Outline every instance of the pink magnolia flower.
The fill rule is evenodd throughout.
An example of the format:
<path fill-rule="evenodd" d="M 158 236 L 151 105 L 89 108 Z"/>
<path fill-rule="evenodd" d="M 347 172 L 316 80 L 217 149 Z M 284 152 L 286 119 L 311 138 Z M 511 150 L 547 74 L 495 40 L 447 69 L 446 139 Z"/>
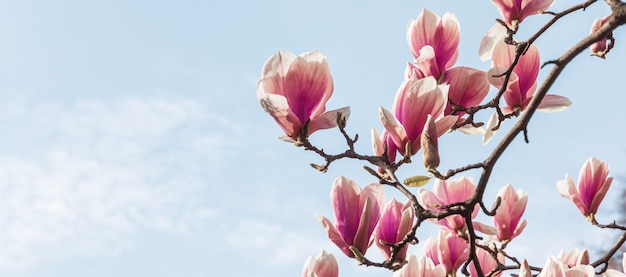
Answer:
<path fill-rule="evenodd" d="M 550 256 L 546 264 L 543 268 L 541 272 L 536 277 L 595 277 L 595 272 L 594 268 L 590 265 L 578 265 L 570 268 L 565 264 L 554 257 Z"/>
<path fill-rule="evenodd" d="M 443 265 L 435 265 L 430 259 L 422 255 L 419 261 L 415 255 L 409 255 L 408 263 L 398 270 L 393 273 L 392 277 L 445 277 L 446 275 L 445 269 Z"/>
<path fill-rule="evenodd" d="M 393 199 L 383 207 L 381 216 L 374 232 L 375 242 L 382 252 L 386 259 L 390 259 L 392 248 L 388 245 L 395 244 L 403 240 L 413 227 L 414 211 L 409 201 L 403 204 Z M 406 244 L 398 253 L 396 257 L 399 260 L 405 260 L 408 244 Z"/>
<path fill-rule="evenodd" d="M 532 99 L 536 90 L 540 61 L 539 51 L 534 45 L 530 45 L 525 54 L 520 57 L 509 79 L 506 90 L 503 96 L 507 105 L 501 109 L 506 114 L 514 113 L 516 114 L 525 110 Z M 503 86 L 505 77 L 501 76 L 511 65 L 515 59 L 516 51 L 515 46 L 509 45 L 502 41 L 498 41 L 495 46 L 492 61 L 493 68 L 488 71 L 488 81 L 499 90 Z M 566 109 L 571 105 L 571 101 L 565 97 L 551 94 L 546 94 L 539 106 L 539 110 L 546 112 L 557 112 Z"/>
<path fill-rule="evenodd" d="M 349 257 L 355 257 L 353 253 L 349 248 L 353 246 L 360 251 L 361 254 L 365 254 L 372 242 L 372 234 L 379 219 L 381 206 L 384 202 L 383 190 L 380 184 L 374 183 L 366 186 L 363 190 L 353 181 L 342 176 L 335 180 L 330 194 L 331 202 L 334 211 L 336 226 L 330 220 L 318 214 L 317 218 L 327 232 L 330 239 L 334 243 Z"/>
<path fill-rule="evenodd" d="M 434 193 L 424 189 L 420 190 L 418 197 L 419 203 L 424 207 L 429 210 L 440 212 L 444 210 L 439 207 L 455 203 L 463 202 L 472 197 L 476 188 L 472 183 L 470 179 L 466 177 L 462 177 L 454 180 L 443 180 L 437 179 L 433 186 Z M 449 216 L 437 221 L 434 219 L 439 225 L 455 232 L 464 232 L 466 227 L 464 218 L 460 215 L 451 215 Z M 479 209 L 473 209 L 472 218 L 476 217 Z"/>
<path fill-rule="evenodd" d="M 485 250 L 481 248 L 476 248 L 476 254 L 478 258 L 481 270 L 484 276 L 486 276 L 497 267 L 498 263 L 504 264 L 504 257 L 498 254 L 498 262 L 493 258 L 490 253 Z M 470 276 L 475 277 L 480 276 L 472 260 L 469 265 Z M 491 275 L 493 277 L 499 277 L 502 273 L 500 270 L 498 273 Z"/>
<path fill-rule="evenodd" d="M 595 222 L 595 215 L 611 184 L 613 177 L 608 177 L 609 165 L 592 157 L 585 162 L 580 171 L 578 182 L 578 187 L 576 188 L 572 179 L 569 175 L 566 175 L 566 179 L 562 180 L 557 183 L 557 189 L 562 196 L 571 200 L 588 221 Z"/>
<path fill-rule="evenodd" d="M 469 257 L 469 246 L 465 240 L 459 237 L 454 233 L 441 229 L 437 238 L 431 237 L 428 238 L 424 246 L 424 252 L 426 256 L 432 260 L 435 265 L 443 265 L 448 276 L 455 274 L 462 264 L 466 262 Z"/>
<path fill-rule="evenodd" d="M 336 259 L 333 254 L 329 254 L 322 250 L 322 252 L 316 256 L 310 256 L 306 261 L 303 268 L 302 277 L 338 277 L 338 264 Z"/>
<path fill-rule="evenodd" d="M 447 70 L 444 76 L 443 83 L 449 84 L 448 97 L 450 102 L 462 107 L 467 108 L 473 107 L 479 105 L 484 100 L 488 93 L 489 89 L 489 84 L 486 72 L 476 69 L 468 67 L 454 67 Z M 444 113 L 447 115 L 452 114 L 453 108 L 452 104 L 448 103 L 446 106 Z M 460 111 L 453 113 L 462 117 L 465 113 L 465 112 Z"/>
<path fill-rule="evenodd" d="M 382 107 L 379 110 L 380 117 L 383 125 L 388 134 L 388 138 L 387 142 L 393 142 L 398 151 L 403 155 L 407 152 L 414 156 L 420 149 L 420 137 L 423 131 L 428 115 L 432 116 L 436 124 L 437 136 L 441 136 L 453 126 L 458 117 L 450 115 L 445 116 L 444 111 L 447 104 L 447 86 L 443 86 L 437 85 L 437 81 L 431 76 L 419 79 L 415 75 L 402 83 L 396 94 L 391 113 Z M 391 162 L 395 160 L 395 151 L 387 151 Z M 411 149 L 406 149 L 407 142 L 411 141 Z"/>
<path fill-rule="evenodd" d="M 520 222 L 520 220 L 525 210 L 528 198 L 527 194 L 518 189 L 517 193 L 510 184 L 501 189 L 498 193 L 498 195 L 501 199 L 500 206 L 497 208 L 495 216 L 493 218 L 493 223 L 497 232 L 496 237 L 499 242 L 507 242 L 518 236 L 524 229 L 527 223 L 527 220 Z"/>
<path fill-rule="evenodd" d="M 590 46 L 591 54 L 593 56 L 597 56 L 601 58 L 605 58 L 606 53 L 608 52 L 607 45 L 607 39 L 606 37 L 594 43 Z M 602 18 L 596 19 L 593 23 L 590 29 L 590 34 L 591 34 L 597 31 L 605 24 L 608 19 L 610 15 L 609 15 Z"/>
<path fill-rule="evenodd" d="M 410 21 L 407 28 L 407 40 L 412 53 L 414 57 L 420 73 L 420 78 L 427 76 L 433 76 L 438 80 L 443 73 L 455 63 L 459 54 L 458 48 L 460 39 L 459 23 L 453 14 L 447 13 L 441 18 L 430 10 L 424 9 L 417 18 Z"/>
<path fill-rule="evenodd" d="M 561 251 L 557 257 L 557 259 L 566 264 L 567 266 L 572 267 L 583 264 L 583 265 L 588 264 L 589 264 L 589 254 L 587 250 L 586 249 L 582 250 L 578 249 L 579 248 L 575 248 L 570 251 L 566 252 L 562 250 Z"/>
<path fill-rule="evenodd" d="M 522 22 L 526 17 L 537 14 L 541 11 L 544 11 L 550 7 L 555 0 L 491 0 L 498 9 L 503 18 L 504 22 L 510 27 L 516 31 L 518 24 Z"/>
<path fill-rule="evenodd" d="M 264 110 L 273 117 L 286 134 L 285 141 L 296 141 L 305 123 L 309 122 L 307 136 L 316 131 L 322 129 L 332 128 L 337 125 L 336 120 L 339 111 L 343 117 L 348 117 L 350 113 L 349 107 L 325 112 L 325 106 L 333 91 L 333 82 L 325 56 L 316 51 L 304 53 L 298 56 L 288 52 L 279 51 L 269 58 L 265 63 L 260 80 L 257 85 L 257 96 Z"/>

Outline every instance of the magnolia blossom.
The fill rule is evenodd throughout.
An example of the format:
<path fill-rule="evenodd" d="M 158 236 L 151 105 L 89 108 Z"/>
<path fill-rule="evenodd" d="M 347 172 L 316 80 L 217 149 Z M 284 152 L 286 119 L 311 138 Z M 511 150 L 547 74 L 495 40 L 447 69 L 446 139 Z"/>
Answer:
<path fill-rule="evenodd" d="M 562 196 L 571 200 L 588 221 L 594 222 L 598 208 L 611 185 L 613 178 L 608 176 L 609 168 L 608 164 L 591 157 L 585 163 L 580 170 L 577 189 L 570 175 L 566 174 L 566 178 L 557 183 L 557 189 Z"/>
<path fill-rule="evenodd" d="M 517 29 L 518 24 L 522 22 L 526 17 L 537 14 L 549 8 L 555 0 L 491 0 L 498 9 L 503 18 L 503 21 L 511 28 L 515 30 Z"/>
<path fill-rule="evenodd" d="M 427 209 L 439 212 L 444 210 L 440 207 L 455 203 L 463 202 L 472 197 L 476 188 L 472 183 L 470 179 L 466 177 L 462 177 L 454 180 L 445 180 L 437 179 L 434 183 L 433 188 L 433 192 L 424 189 L 420 190 L 418 197 L 419 203 Z M 465 219 L 460 215 L 450 215 L 440 220 L 432 219 L 435 221 L 441 226 L 453 231 L 460 232 L 464 232 L 465 228 Z M 472 218 L 476 217 L 479 209 L 473 209 Z"/>
<path fill-rule="evenodd" d="M 479 105 L 484 100 L 488 93 L 489 89 L 489 84 L 486 72 L 476 69 L 468 67 L 454 67 L 447 70 L 444 76 L 443 83 L 449 84 L 448 94 L 449 102 L 446 106 L 444 113 L 445 115 L 453 114 L 462 116 L 466 113 L 462 111 L 453 112 L 453 108 L 452 104 L 465 108 L 473 107 Z"/>
<path fill-rule="evenodd" d="M 495 260 L 491 255 L 491 254 L 482 248 L 476 248 L 476 254 L 478 258 L 481 270 L 484 276 L 486 276 L 497 267 L 498 263 L 504 264 L 504 257 L 501 255 L 497 255 L 498 261 Z M 471 261 L 469 265 L 470 276 L 475 277 L 480 276 L 474 264 L 474 261 Z M 500 271 L 490 276 L 494 277 L 498 277 L 503 273 Z"/>
<path fill-rule="evenodd" d="M 572 267 L 583 264 L 584 265 L 589 264 L 589 254 L 587 250 L 586 249 L 582 250 L 578 249 L 579 248 L 575 248 L 570 251 L 566 252 L 562 250 L 561 251 L 557 257 L 560 261 L 566 264 L 567 266 Z"/>
<path fill-rule="evenodd" d="M 414 254 L 409 256 L 408 263 L 398 270 L 393 273 L 392 277 L 445 277 L 446 275 L 445 267 L 441 264 L 437 265 L 434 264 L 433 261 L 425 256 L 423 256 L 418 260 Z"/>
<path fill-rule="evenodd" d="M 298 56 L 288 52 L 279 51 L 269 58 L 265 63 L 260 80 L 257 85 L 257 96 L 264 110 L 273 117 L 286 134 L 285 141 L 296 141 L 302 131 L 304 125 L 308 122 L 306 137 L 317 130 L 331 128 L 336 126 L 338 113 L 347 118 L 350 113 L 349 107 L 325 112 L 325 106 L 333 91 L 333 82 L 325 56 L 316 51 L 304 53 Z"/>
<path fill-rule="evenodd" d="M 601 58 L 605 58 L 605 56 L 609 49 L 607 47 L 607 37 L 605 37 L 598 41 L 597 41 L 590 46 L 591 54 L 593 56 L 597 56 Z M 610 15 L 603 18 L 596 19 L 593 23 L 590 29 L 590 34 L 591 34 L 597 31 L 605 24 L 608 19 Z"/>
<path fill-rule="evenodd" d="M 336 225 L 326 218 L 322 216 L 318 215 L 318 219 L 327 232 L 330 239 L 335 244 L 349 257 L 355 257 L 353 253 L 349 248 L 353 245 L 361 254 L 365 254 L 372 242 L 372 234 L 380 217 L 380 209 L 384 201 L 383 189 L 379 183 L 373 183 L 367 186 L 363 190 L 353 181 L 342 176 L 335 180 L 330 194 L 331 202 L 334 212 Z"/>
<path fill-rule="evenodd" d="M 410 202 L 407 202 L 403 204 L 393 199 L 383 207 L 382 212 L 374 233 L 375 241 L 377 245 L 388 260 L 391 256 L 391 249 L 390 244 L 395 244 L 403 240 L 412 228 L 414 216 L 414 212 Z M 406 244 L 397 254 L 396 258 L 400 260 L 405 260 L 408 244 Z"/>
<path fill-rule="evenodd" d="M 310 256 L 306 261 L 303 268 L 302 277 L 338 277 L 338 264 L 336 259 L 333 254 L 329 254 L 322 250 L 322 252 L 316 256 Z"/>
<path fill-rule="evenodd" d="M 407 154 L 414 155 L 420 150 L 420 138 L 429 114 L 432 116 L 436 124 L 437 136 L 440 136 L 449 130 L 457 120 L 458 116 L 449 115 L 445 117 L 444 112 L 447 102 L 447 86 L 443 86 L 437 85 L 437 81 L 431 76 L 419 79 L 415 75 L 402 83 L 396 94 L 391 113 L 380 106 L 379 113 L 383 125 L 388 134 L 388 139 L 385 143 L 393 143 L 398 151 L 403 155 Z M 390 161 L 395 161 L 395 152 L 388 148 L 388 153 Z M 411 149 L 406 149 L 407 143 L 411 141 Z"/>
<path fill-rule="evenodd" d="M 459 24 L 455 16 L 449 13 L 445 13 L 442 18 L 430 10 L 424 9 L 417 18 L 410 21 L 407 28 L 407 41 L 415 59 L 416 68 L 420 78 L 428 76 L 433 76 L 438 80 L 443 73 L 455 63 L 459 54 L 460 29 Z"/>
<path fill-rule="evenodd" d="M 546 264 L 543 268 L 541 272 L 536 276 L 539 277 L 595 277 L 595 272 L 594 268 L 590 265 L 578 265 L 570 268 L 570 267 L 556 258 L 550 255 Z"/>
<path fill-rule="evenodd" d="M 502 242 L 509 241 L 518 236 L 524 229 L 527 223 L 527 220 L 520 222 L 520 220 L 525 210 L 528 198 L 527 194 L 520 190 L 516 192 L 510 184 L 501 189 L 498 193 L 498 196 L 502 199 L 493 219 L 493 223 L 497 232 L 497 240 Z"/>
<path fill-rule="evenodd" d="M 530 45 L 525 54 L 520 57 L 509 78 L 506 90 L 503 95 L 506 105 L 502 110 L 503 113 L 508 114 L 512 113 L 517 114 L 525 110 L 533 97 L 537 86 L 537 80 L 540 64 L 540 58 L 538 49 L 534 45 Z M 516 55 L 516 47 L 505 43 L 504 41 L 498 41 L 495 46 L 492 61 L 493 68 L 488 71 L 488 81 L 499 90 L 504 84 L 505 76 L 502 75 L 510 67 L 514 60 Z M 571 105 L 571 101 L 566 97 L 550 94 L 546 94 L 539 105 L 538 110 L 546 112 L 557 112 L 566 109 Z"/>
<path fill-rule="evenodd" d="M 424 245 L 424 252 L 426 256 L 432 260 L 435 265 L 443 265 L 445 269 L 447 276 L 454 276 L 457 270 L 466 262 L 469 257 L 469 245 L 463 238 L 459 237 L 454 233 L 441 229 L 437 238 L 431 237 L 428 238 Z"/>

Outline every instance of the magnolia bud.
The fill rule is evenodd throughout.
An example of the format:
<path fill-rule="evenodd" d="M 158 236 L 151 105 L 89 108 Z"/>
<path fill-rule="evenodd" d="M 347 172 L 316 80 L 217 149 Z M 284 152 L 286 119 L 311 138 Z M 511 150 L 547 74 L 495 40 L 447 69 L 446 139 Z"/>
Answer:
<path fill-rule="evenodd" d="M 435 123 L 431 115 L 429 114 L 421 136 L 421 147 L 423 154 L 423 163 L 428 171 L 435 171 L 440 162 L 440 159 L 438 151 L 437 132 Z"/>

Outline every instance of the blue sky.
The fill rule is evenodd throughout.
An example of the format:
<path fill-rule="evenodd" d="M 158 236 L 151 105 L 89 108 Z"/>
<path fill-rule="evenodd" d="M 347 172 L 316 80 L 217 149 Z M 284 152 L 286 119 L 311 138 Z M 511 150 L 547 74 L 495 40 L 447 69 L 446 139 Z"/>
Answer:
<path fill-rule="evenodd" d="M 264 60 L 280 49 L 296 53 L 318 50 L 327 55 L 336 91 L 327 107 L 352 106 L 348 130 L 362 137 L 357 149 L 370 154 L 369 129 L 381 129 L 376 110 L 381 105 L 389 108 L 407 62 L 412 58 L 405 39 L 406 24 L 426 7 L 442 15 L 446 10 L 455 13 L 461 24 L 461 55 L 457 64 L 488 70 L 490 64 L 480 62 L 476 53 L 481 36 L 492 26 L 498 14 L 489 1 L 394 1 L 393 5 L 379 1 L 149 1 L 0 1 L 0 197 L 0 276 L 299 276 L 304 260 L 324 249 L 338 256 L 341 276 L 390 276 L 383 270 L 361 268 L 346 258 L 327 239 L 314 214 L 332 217 L 328 196 L 332 181 L 341 174 L 363 185 L 373 181 L 358 162 L 339 161 L 324 175 L 307 166 L 321 159 L 279 140 L 280 128 L 261 110 L 254 93 Z M 533 255 L 532 261 L 540 267 L 548 254 L 557 254 L 560 249 L 600 245 L 607 233 L 589 227 L 571 203 L 559 197 L 554 184 L 568 173 L 576 177 L 581 164 L 591 155 L 610 163 L 613 176 L 623 177 L 626 169 L 624 133 L 618 111 L 622 110 L 621 72 L 626 55 L 620 44 L 621 30 L 616 31 L 618 45 L 606 61 L 581 55 L 556 83 L 552 92 L 569 97 L 575 104 L 568 110 L 558 114 L 538 114 L 529 126 L 531 144 L 516 140 L 497 166 L 487 198 L 492 200 L 500 187 L 508 183 L 529 192 L 528 229 L 509 246 L 512 255 Z M 601 2 L 549 31 L 537 44 L 544 60 L 555 58 L 576 40 L 586 35 L 593 20 L 609 12 Z M 460 166 L 485 158 L 501 134 L 485 147 L 478 138 L 454 133 L 441 138 L 442 168 Z M 336 131 L 317 132 L 312 139 L 331 152 L 345 149 Z M 524 37 L 548 16 L 538 16 L 525 21 L 519 34 Z M 597 220 L 609 222 L 616 196 L 609 196 Z M 420 171 L 420 166 L 409 165 L 400 172 L 406 176 Z M 615 194 L 625 186 L 618 177 L 611 190 Z M 423 242 L 436 228 L 425 228 L 419 237 Z M 553 9 L 563 9 L 568 4 L 558 0 Z M 381 256 L 374 247 L 368 252 L 374 259 Z M 399 195 L 387 189 L 387 199 Z"/>

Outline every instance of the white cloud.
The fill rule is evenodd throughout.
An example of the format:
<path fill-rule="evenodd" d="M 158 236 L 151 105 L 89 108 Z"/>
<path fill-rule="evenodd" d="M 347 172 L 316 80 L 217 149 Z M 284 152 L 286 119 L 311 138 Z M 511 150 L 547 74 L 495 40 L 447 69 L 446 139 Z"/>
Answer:
<path fill-rule="evenodd" d="M 146 230 L 186 235 L 205 230 L 211 220 L 219 214 L 218 208 L 202 198 L 208 188 L 196 169 L 186 165 L 200 165 L 204 172 L 211 169 L 208 165 L 215 161 L 205 153 L 224 151 L 238 145 L 232 136 L 227 139 L 217 133 L 225 130 L 198 127 L 210 125 L 216 119 L 201 104 L 186 100 L 154 98 L 128 98 L 113 102 L 91 101 L 77 101 L 71 105 L 48 103 L 29 107 L 15 108 L 1 116 L 7 123 L 2 133 L 10 135 L 0 149 L 0 250 L 0 271 L 22 269 L 42 261 L 79 256 L 112 255 L 133 247 L 133 237 Z M 210 143 L 198 143 L 211 137 Z"/>
<path fill-rule="evenodd" d="M 322 249 L 330 249 L 335 250 L 336 247 L 320 232 L 316 232 L 309 234 L 300 229 L 293 230 L 285 228 L 285 224 L 275 224 L 258 220 L 250 219 L 242 219 L 222 235 L 229 249 L 233 252 L 240 253 L 240 256 L 258 264 L 273 267 L 290 267 L 302 265 L 308 256 L 319 253 Z"/>

